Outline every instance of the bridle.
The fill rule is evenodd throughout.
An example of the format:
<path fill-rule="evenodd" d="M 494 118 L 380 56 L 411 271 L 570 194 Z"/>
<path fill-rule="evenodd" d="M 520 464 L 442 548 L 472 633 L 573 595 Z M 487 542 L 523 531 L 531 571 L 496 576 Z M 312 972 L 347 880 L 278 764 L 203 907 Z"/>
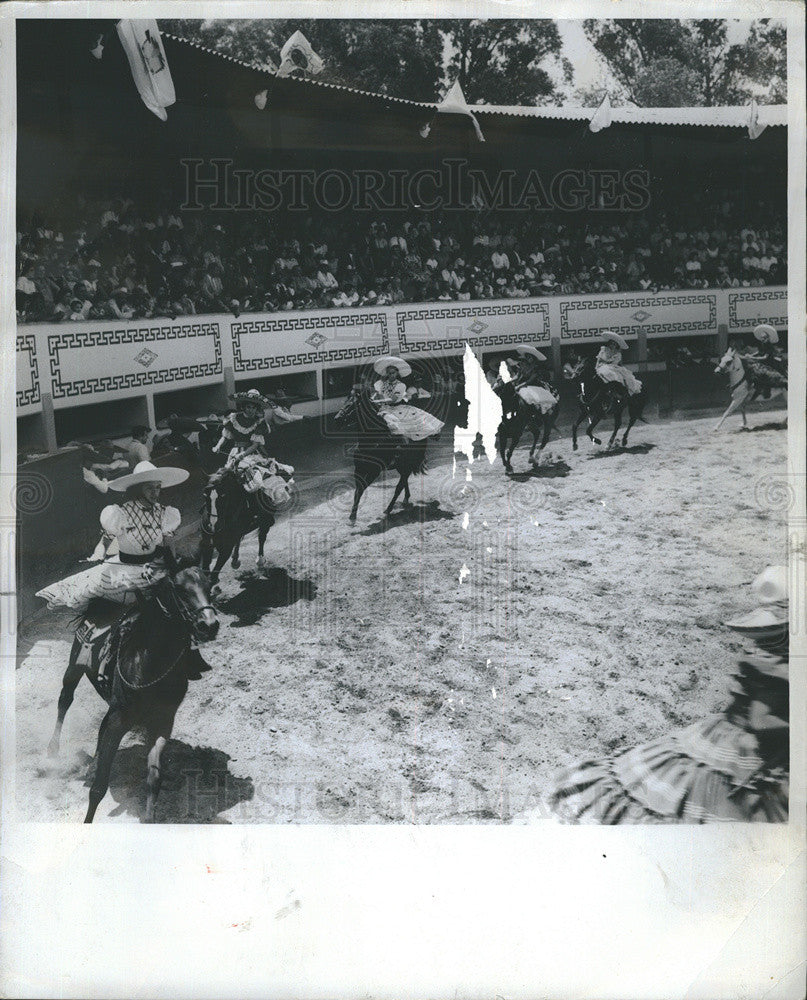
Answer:
<path fill-rule="evenodd" d="M 210 603 L 191 610 L 183 600 L 178 596 L 174 582 L 169 580 L 168 587 L 175 609 L 187 627 L 192 637 L 195 624 L 195 619 L 199 613 L 207 610 L 216 611 Z M 136 684 L 128 680 L 123 674 L 120 664 L 120 656 L 116 657 L 116 671 L 123 684 L 131 690 L 143 690 L 154 686 L 170 675 L 187 651 L 183 648 L 164 672 L 155 679 L 141 684 Z M 168 605 L 168 601 L 155 593 L 153 598 L 161 612 L 166 619 L 174 619 L 176 615 Z"/>
<path fill-rule="evenodd" d="M 724 358 L 718 366 L 718 373 L 722 374 L 724 367 L 724 362 L 727 374 L 730 374 L 728 367 L 732 360 L 737 360 L 741 368 L 743 373 L 741 378 L 733 384 L 729 380 L 729 388 L 732 393 L 737 388 L 747 381 L 747 372 L 740 358 L 736 351 L 734 350 L 732 358 L 728 361 Z"/>

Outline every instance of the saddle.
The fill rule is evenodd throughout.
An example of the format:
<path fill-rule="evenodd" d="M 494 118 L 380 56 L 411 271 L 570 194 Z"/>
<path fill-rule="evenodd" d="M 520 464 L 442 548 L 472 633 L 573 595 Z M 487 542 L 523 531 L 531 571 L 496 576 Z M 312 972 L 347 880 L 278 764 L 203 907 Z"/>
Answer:
<path fill-rule="evenodd" d="M 75 629 L 75 637 L 82 644 L 75 663 L 84 667 L 93 682 L 97 684 L 102 693 L 108 693 L 121 640 L 130 630 L 139 613 L 138 608 L 126 607 L 122 609 L 120 604 L 110 601 L 94 600 Z"/>

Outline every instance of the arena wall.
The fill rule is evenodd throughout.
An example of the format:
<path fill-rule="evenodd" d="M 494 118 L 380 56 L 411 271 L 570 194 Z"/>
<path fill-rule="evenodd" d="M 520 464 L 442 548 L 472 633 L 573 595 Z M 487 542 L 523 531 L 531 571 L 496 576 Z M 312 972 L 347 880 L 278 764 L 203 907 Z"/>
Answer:
<path fill-rule="evenodd" d="M 648 342 L 683 337 L 710 337 L 711 355 L 718 356 L 730 334 L 751 332 L 757 323 L 766 322 L 781 330 L 786 327 L 787 291 L 783 286 L 745 289 L 707 290 L 425 304 L 389 307 L 267 314 L 195 316 L 175 320 L 107 321 L 19 327 L 17 338 L 17 403 L 19 418 L 40 416 L 41 443 L 51 452 L 64 443 L 58 429 L 59 415 L 78 407 L 112 404 L 113 422 L 155 422 L 155 399 L 178 390 L 196 390 L 193 407 L 198 413 L 222 406 L 237 383 L 274 376 L 309 375 L 296 412 L 312 415 L 338 406 L 337 398 L 327 399 L 322 385 L 325 371 L 358 365 L 383 351 L 413 359 L 462 354 L 466 344 L 481 355 L 503 351 L 525 341 L 548 350 L 559 375 L 563 347 L 598 339 L 605 328 L 620 332 L 632 345 L 627 360 L 639 370 L 654 370 L 648 355 Z"/>

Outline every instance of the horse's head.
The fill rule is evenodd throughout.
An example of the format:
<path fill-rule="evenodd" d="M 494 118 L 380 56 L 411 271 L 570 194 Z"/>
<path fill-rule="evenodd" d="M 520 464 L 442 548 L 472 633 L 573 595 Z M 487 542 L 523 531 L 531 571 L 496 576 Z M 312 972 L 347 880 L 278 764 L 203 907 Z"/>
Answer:
<path fill-rule="evenodd" d="M 359 404 L 360 390 L 354 387 L 351 391 L 344 403 L 337 413 L 333 417 L 334 422 L 338 425 L 348 424 L 356 419 L 357 409 Z"/>
<path fill-rule="evenodd" d="M 163 611 L 171 618 L 180 618 L 185 622 L 195 642 L 203 642 L 215 638 L 219 630 L 220 623 L 212 603 L 210 580 L 205 572 L 198 566 L 179 561 L 157 588 L 155 595 Z"/>
<path fill-rule="evenodd" d="M 714 371 L 715 374 L 722 374 L 731 370 L 731 369 L 739 359 L 736 351 L 733 347 L 729 347 L 719 362 Z"/>
<path fill-rule="evenodd" d="M 577 381 L 583 378 L 587 373 L 587 369 L 590 365 L 592 359 L 574 353 L 563 366 L 563 377 L 570 381 Z"/>

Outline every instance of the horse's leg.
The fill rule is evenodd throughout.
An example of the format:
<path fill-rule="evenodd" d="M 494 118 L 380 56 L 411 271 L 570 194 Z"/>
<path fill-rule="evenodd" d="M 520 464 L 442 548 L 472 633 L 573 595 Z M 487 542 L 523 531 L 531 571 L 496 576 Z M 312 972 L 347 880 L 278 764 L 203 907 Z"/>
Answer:
<path fill-rule="evenodd" d="M 517 415 L 513 418 L 512 429 L 510 435 L 509 446 L 506 457 L 506 468 L 508 472 L 512 472 L 512 467 L 511 462 L 513 453 L 520 441 L 524 428 L 525 421 Z"/>
<path fill-rule="evenodd" d="M 355 484 L 353 504 L 349 518 L 351 523 L 355 523 L 359 504 L 364 492 L 375 480 L 380 475 L 381 467 L 375 463 L 366 463 L 360 473 L 358 465 L 354 465 L 354 480 Z"/>
<path fill-rule="evenodd" d="M 232 568 L 237 569 L 241 566 L 240 556 L 240 544 L 243 536 L 241 534 L 237 534 L 231 551 L 231 564 Z"/>
<path fill-rule="evenodd" d="M 615 440 L 621 424 L 623 406 L 620 401 L 615 401 L 614 408 L 614 427 L 613 432 L 607 446 L 610 450 L 614 445 Z"/>
<path fill-rule="evenodd" d="M 259 569 L 265 566 L 264 547 L 269 529 L 274 523 L 274 518 L 265 517 L 259 520 L 258 533 L 258 554 L 256 564 Z"/>
<path fill-rule="evenodd" d="M 592 442 L 599 445 L 601 444 L 601 440 L 595 437 L 593 433 L 594 429 L 600 421 L 602 415 L 600 413 L 592 414 L 590 412 L 587 427 L 587 433 Z"/>
<path fill-rule="evenodd" d="M 745 404 L 748 396 L 748 392 L 732 396 L 732 400 L 727 409 L 714 429 L 715 432 L 719 430 L 727 418 L 731 415 L 739 408 Z"/>
<path fill-rule="evenodd" d="M 89 794 L 89 804 L 84 823 L 92 823 L 97 808 L 108 789 L 112 764 L 121 740 L 130 727 L 128 723 L 120 709 L 110 709 L 102 722 L 99 732 L 95 774 Z"/>
<path fill-rule="evenodd" d="M 622 448 L 626 447 L 630 430 L 640 415 L 642 407 L 640 401 L 639 404 L 632 408 L 629 402 L 628 407 L 628 421 L 625 432 L 622 438 Z"/>
<path fill-rule="evenodd" d="M 408 491 L 408 483 L 409 473 L 399 472 L 399 479 L 390 502 L 385 510 L 385 516 L 389 516 L 400 494 L 406 488 Z"/>
<path fill-rule="evenodd" d="M 578 428 L 587 415 L 585 407 L 581 408 L 577 418 L 572 427 L 572 435 L 573 449 L 574 451 L 578 450 L 578 443 L 577 438 Z"/>
<path fill-rule="evenodd" d="M 144 822 L 150 823 L 154 822 L 154 813 L 156 800 L 162 783 L 161 755 L 171 735 L 173 724 L 173 713 L 169 717 L 167 713 L 164 718 L 156 722 L 151 723 L 149 727 L 148 744 L 149 748 L 147 763 L 147 796 Z"/>
<path fill-rule="evenodd" d="M 540 461 L 540 452 L 542 452 L 546 446 L 556 418 L 557 416 L 557 409 L 553 415 L 551 414 L 546 415 L 543 422 L 543 432 L 541 436 L 541 442 L 539 448 L 539 463 Z"/>
<path fill-rule="evenodd" d="M 47 752 L 49 757 L 57 757 L 59 750 L 61 732 L 65 716 L 73 700 L 75 690 L 84 673 L 84 667 L 76 663 L 80 649 L 80 643 L 76 639 L 71 650 L 67 667 L 63 679 L 62 689 L 58 700 L 57 721 L 53 734 L 49 743 Z"/>
<path fill-rule="evenodd" d="M 529 462 L 534 465 L 536 462 L 534 455 L 538 442 L 539 437 L 541 434 L 541 425 L 537 424 L 533 421 L 530 426 L 530 429 L 533 436 L 533 439 L 529 454 Z"/>

